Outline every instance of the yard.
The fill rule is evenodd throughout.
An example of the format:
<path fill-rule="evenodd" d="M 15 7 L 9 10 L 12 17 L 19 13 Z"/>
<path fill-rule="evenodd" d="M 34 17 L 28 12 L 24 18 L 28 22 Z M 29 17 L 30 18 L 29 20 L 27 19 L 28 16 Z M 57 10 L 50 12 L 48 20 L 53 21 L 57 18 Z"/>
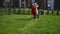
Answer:
<path fill-rule="evenodd" d="M 44 15 L 46 16 L 40 15 L 40 16 L 38 20 L 39 21 L 36 21 L 34 20 L 32 15 L 22 15 L 12 14 L 10 15 L 4 15 L 0 16 L 0 34 L 60 34 L 60 16 L 54 15 Z"/>

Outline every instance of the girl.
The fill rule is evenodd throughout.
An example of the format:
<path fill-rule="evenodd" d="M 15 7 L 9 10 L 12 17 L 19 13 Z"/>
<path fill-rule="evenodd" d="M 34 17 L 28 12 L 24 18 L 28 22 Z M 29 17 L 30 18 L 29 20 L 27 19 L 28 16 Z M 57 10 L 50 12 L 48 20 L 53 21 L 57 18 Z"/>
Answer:
<path fill-rule="evenodd" d="M 35 2 L 32 8 L 32 14 L 33 14 L 35 19 L 39 18 L 38 9 L 38 4 L 36 3 Z"/>

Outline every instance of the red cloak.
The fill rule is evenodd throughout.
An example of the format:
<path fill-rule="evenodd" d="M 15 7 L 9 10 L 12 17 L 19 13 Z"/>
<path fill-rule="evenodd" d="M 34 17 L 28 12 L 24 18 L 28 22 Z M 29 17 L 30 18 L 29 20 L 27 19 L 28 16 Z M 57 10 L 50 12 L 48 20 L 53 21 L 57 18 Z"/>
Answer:
<path fill-rule="evenodd" d="M 36 7 L 32 7 L 32 14 L 35 15 L 36 13 Z"/>

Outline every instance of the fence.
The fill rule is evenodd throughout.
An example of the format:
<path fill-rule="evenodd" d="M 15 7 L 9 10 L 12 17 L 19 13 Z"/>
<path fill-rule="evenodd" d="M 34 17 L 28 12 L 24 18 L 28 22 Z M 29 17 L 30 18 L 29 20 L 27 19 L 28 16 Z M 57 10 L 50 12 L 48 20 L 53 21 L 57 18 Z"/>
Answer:
<path fill-rule="evenodd" d="M 20 14 L 21 15 L 22 14 L 27 15 L 31 15 L 31 9 L 27 8 L 0 8 L 0 15 L 7 15 L 16 14 Z M 56 10 L 39 10 L 39 14 L 42 15 L 60 15 L 60 11 Z"/>

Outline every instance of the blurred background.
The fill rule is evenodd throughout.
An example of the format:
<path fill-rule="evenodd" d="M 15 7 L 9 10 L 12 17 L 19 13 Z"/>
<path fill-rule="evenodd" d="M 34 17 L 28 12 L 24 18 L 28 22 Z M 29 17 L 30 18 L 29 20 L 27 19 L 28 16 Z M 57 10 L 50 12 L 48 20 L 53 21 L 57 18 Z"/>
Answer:
<path fill-rule="evenodd" d="M 40 12 L 40 9 L 47 10 L 47 13 L 49 13 L 49 10 L 52 10 L 51 12 L 53 13 L 53 10 L 55 11 L 57 10 L 57 13 L 60 13 L 58 12 L 60 9 L 60 0 L 0 0 L 0 9 L 3 9 L 1 10 L 0 11 L 0 15 L 2 11 L 3 13 L 4 12 L 5 14 L 5 11 L 2 10 L 6 10 L 7 12 L 6 13 L 10 14 L 8 13 L 15 12 L 13 13 L 17 12 L 20 13 L 22 8 L 22 13 L 24 11 L 25 14 L 25 9 L 30 11 L 31 14 L 31 9 L 34 2 L 38 3 L 39 7 L 38 8 Z M 17 10 L 19 11 L 16 11 Z"/>
<path fill-rule="evenodd" d="M 0 0 L 0 7 L 14 7 L 19 8 L 17 7 L 25 8 L 23 7 L 28 8 L 28 7 L 31 8 L 34 2 L 37 2 L 39 5 L 39 9 L 43 3 L 45 9 L 47 9 L 49 7 L 51 9 L 60 9 L 60 0 Z"/>

